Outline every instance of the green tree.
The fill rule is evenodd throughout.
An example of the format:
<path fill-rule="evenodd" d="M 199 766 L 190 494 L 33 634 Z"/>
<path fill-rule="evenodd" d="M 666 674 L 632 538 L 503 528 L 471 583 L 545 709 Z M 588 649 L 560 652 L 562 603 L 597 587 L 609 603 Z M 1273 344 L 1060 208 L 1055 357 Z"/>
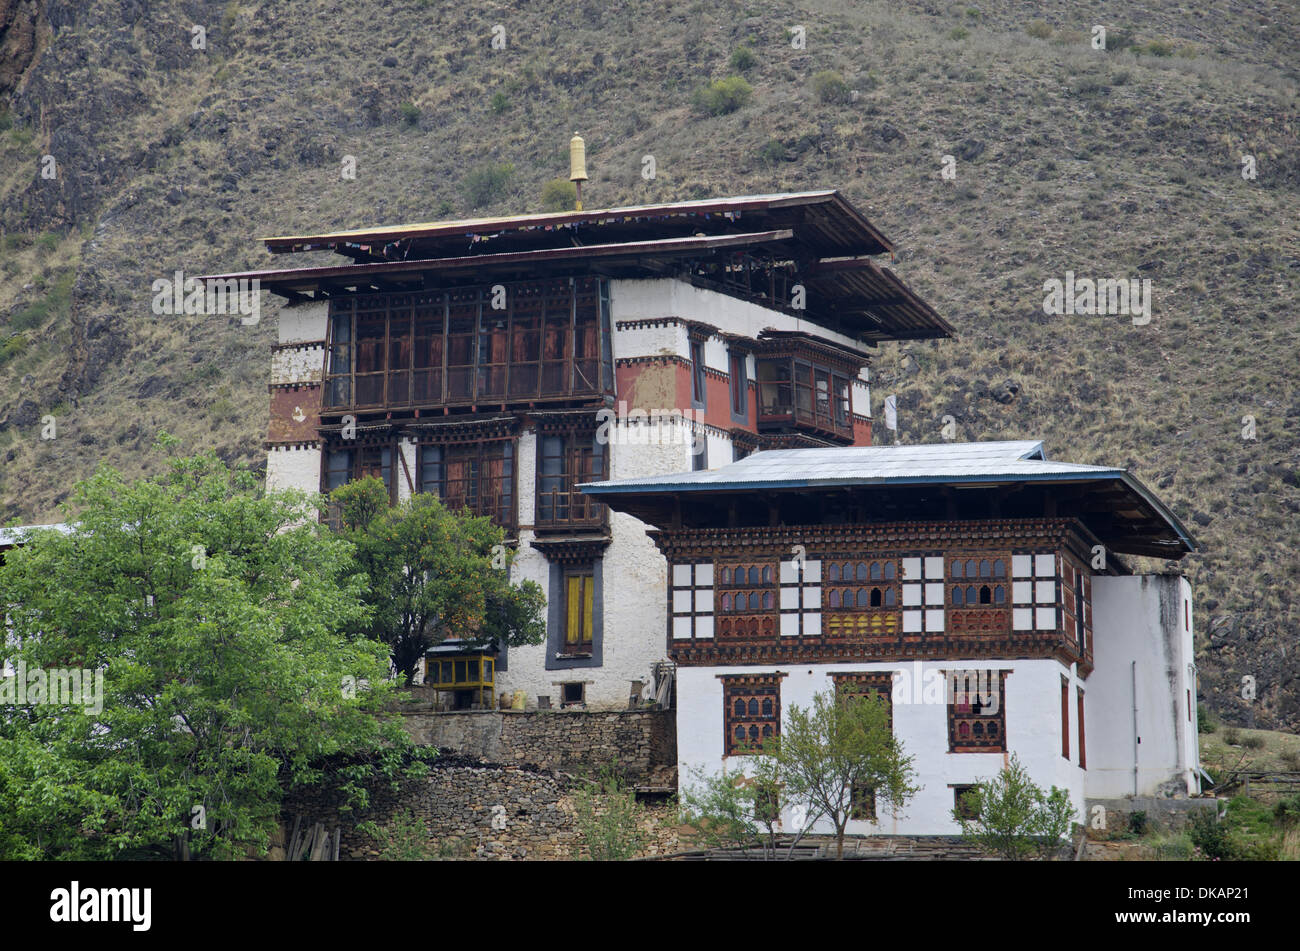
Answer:
<path fill-rule="evenodd" d="M 773 860 L 781 857 L 778 845 L 780 826 L 780 764 L 775 754 L 756 757 L 748 773 L 722 771 L 708 776 L 698 769 L 693 772 L 694 782 L 682 792 L 678 818 L 694 843 L 708 849 L 750 850 L 758 847 L 764 860 Z M 796 829 L 785 853 L 787 859 L 806 832 L 806 823 L 804 829 Z"/>
<path fill-rule="evenodd" d="M 1014 753 L 1010 763 L 991 779 L 978 784 L 963 796 L 962 808 L 953 810 L 953 817 L 961 826 L 963 834 L 984 849 L 1008 860 L 1021 860 L 1036 852 L 1045 857 L 1053 857 L 1072 828 L 1075 812 L 1065 791 L 1054 786 L 1046 793 L 1032 781 Z"/>
<path fill-rule="evenodd" d="M 752 97 L 753 88 L 743 77 L 732 75 L 701 87 L 693 94 L 693 105 L 699 111 L 708 115 L 722 115 L 734 112 L 748 103 Z"/>
<path fill-rule="evenodd" d="M 818 818 L 826 818 L 834 828 L 837 845 L 837 858 L 842 858 L 846 825 L 852 814 L 853 789 L 874 791 L 877 807 L 898 813 L 918 791 L 912 761 L 892 731 L 889 701 L 883 697 L 847 693 L 838 698 L 833 691 L 817 692 L 809 709 L 791 705 L 780 737 L 764 748 L 778 759 L 782 791 L 789 801 L 808 804 L 808 826 Z"/>
<path fill-rule="evenodd" d="M 510 583 L 507 568 L 512 552 L 505 546 L 503 531 L 488 519 L 446 509 L 435 495 L 420 492 L 398 505 L 389 505 L 387 491 L 380 479 L 370 477 L 338 487 L 330 497 L 340 507 L 341 533 L 355 547 L 357 564 L 369 580 L 364 597 L 371 610 L 363 628 L 370 637 L 388 646 L 394 666 L 409 686 L 420 661 L 431 645 L 454 636 L 472 647 L 504 642 L 510 646 L 541 643 L 545 636 L 545 594 L 535 582 Z"/>
<path fill-rule="evenodd" d="M 367 783 L 381 773 L 394 778 L 413 753 L 403 730 L 376 712 L 394 695 L 383 645 L 344 633 L 367 617 L 350 544 L 302 518 L 311 501 L 301 494 L 266 495 L 250 472 L 230 469 L 210 454 L 170 460 L 162 476 L 131 483 L 107 466 L 75 487 L 68 514 L 74 532 L 36 532 L 0 566 L 0 610 L 9 617 L 13 664 L 30 672 L 55 668 L 102 671 L 102 693 L 77 705 L 42 703 L 0 707 L 0 858 L 18 859 L 210 856 L 223 859 L 266 850 L 278 819 L 283 787 L 318 781 L 325 758 L 348 761 L 342 785 L 349 802 L 364 805 Z"/>

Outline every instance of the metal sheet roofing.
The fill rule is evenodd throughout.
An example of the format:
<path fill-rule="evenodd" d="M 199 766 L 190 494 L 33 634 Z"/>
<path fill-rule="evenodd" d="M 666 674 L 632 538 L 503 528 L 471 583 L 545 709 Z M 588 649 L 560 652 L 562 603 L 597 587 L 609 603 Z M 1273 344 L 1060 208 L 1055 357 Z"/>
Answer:
<path fill-rule="evenodd" d="M 844 487 L 873 488 L 943 486 L 968 489 L 1032 483 L 1044 484 L 1092 483 L 1113 499 L 1107 505 L 1145 533 L 1155 532 L 1162 540 L 1149 542 L 1150 551 L 1177 556 L 1200 547 L 1175 515 L 1137 479 L 1122 468 L 1077 464 L 1047 459 L 1041 441 L 992 441 L 987 442 L 855 447 L 811 448 L 761 451 L 718 469 L 583 484 L 583 491 L 603 499 L 616 509 L 646 516 L 645 500 L 675 496 L 706 499 L 731 493 Z"/>

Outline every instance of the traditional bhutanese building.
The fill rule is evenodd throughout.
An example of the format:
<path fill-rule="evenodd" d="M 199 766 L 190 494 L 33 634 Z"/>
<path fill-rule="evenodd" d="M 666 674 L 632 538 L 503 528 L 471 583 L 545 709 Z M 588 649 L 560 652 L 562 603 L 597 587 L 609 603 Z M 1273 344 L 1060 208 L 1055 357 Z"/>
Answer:
<path fill-rule="evenodd" d="M 893 730 L 915 762 L 920 792 L 902 815 L 877 814 L 869 791 L 855 791 L 857 803 L 848 833 L 948 834 L 958 830 L 951 813 L 968 787 L 997 773 L 1014 753 L 1039 785 L 1065 788 L 1082 818 L 1086 800 L 1199 792 L 1196 693 L 1190 585 L 1178 574 L 1133 575 L 1123 555 L 1177 560 L 1197 546 L 1188 532 L 1155 496 L 1126 470 L 1052 461 L 1035 441 L 910 446 L 807 448 L 758 452 L 717 469 L 596 482 L 584 488 L 592 498 L 644 525 L 668 564 L 659 607 L 661 637 L 677 669 L 679 782 L 689 784 L 695 775 L 744 768 L 754 744 L 778 734 L 790 705 L 809 707 L 818 691 L 875 690 L 890 698 Z"/>
<path fill-rule="evenodd" d="M 667 565 L 639 521 L 578 490 L 580 483 L 714 469 L 762 449 L 868 445 L 871 439 L 870 353 L 882 341 L 947 337 L 951 327 L 876 259 L 893 246 L 863 215 L 834 190 L 427 224 L 265 239 L 271 253 L 333 252 L 344 262 L 209 277 L 203 280 L 251 280 L 285 298 L 272 355 L 267 487 L 327 492 L 363 475 L 380 476 L 395 503 L 421 491 L 495 520 L 517 552 L 511 578 L 535 580 L 548 595 L 545 644 L 466 656 L 443 644 L 429 660 L 430 678 L 465 704 L 489 702 L 494 693 L 524 691 L 530 705 L 625 706 L 635 683 L 648 684 L 669 659 L 661 612 Z"/>

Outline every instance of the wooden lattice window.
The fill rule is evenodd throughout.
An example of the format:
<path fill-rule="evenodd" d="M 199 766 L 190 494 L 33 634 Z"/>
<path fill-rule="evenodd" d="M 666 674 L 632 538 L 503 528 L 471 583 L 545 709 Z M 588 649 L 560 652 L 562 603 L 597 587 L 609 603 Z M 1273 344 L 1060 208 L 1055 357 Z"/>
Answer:
<path fill-rule="evenodd" d="M 950 606 L 954 608 L 1006 607 L 1008 603 L 1007 557 L 983 555 L 953 558 L 949 563 L 950 595 Z"/>
<path fill-rule="evenodd" d="M 874 560 L 830 562 L 826 569 L 826 609 L 836 611 L 863 611 L 877 609 L 893 610 L 900 606 L 898 567 L 896 560 Z"/>
<path fill-rule="evenodd" d="M 516 524 L 514 495 L 515 481 L 513 440 L 495 440 L 468 444 L 424 444 L 419 449 L 417 472 L 419 491 L 437 495 L 450 510 L 468 509 L 474 515 L 487 516 L 504 528 L 513 529 Z"/>
<path fill-rule="evenodd" d="M 947 673 L 947 713 L 949 733 L 949 752 L 1006 752 L 1006 703 L 1004 678 L 1009 671 L 985 670 L 966 670 Z"/>
<path fill-rule="evenodd" d="M 591 654 L 593 643 L 594 611 L 594 572 L 591 567 L 567 571 L 564 575 L 564 628 L 565 634 L 563 650 L 565 654 Z"/>
<path fill-rule="evenodd" d="M 393 478 L 394 450 L 391 445 L 368 445 L 349 448 L 335 448 L 324 451 L 323 467 L 322 490 L 327 494 L 347 483 L 372 476 L 382 480 L 392 502 L 395 497 L 395 484 Z"/>
<path fill-rule="evenodd" d="M 537 526 L 548 527 L 602 524 L 605 512 L 605 506 L 583 492 L 577 487 L 583 483 L 602 480 L 605 476 L 607 447 L 590 431 L 584 430 L 570 433 L 543 435 L 540 440 L 537 474 Z"/>
<path fill-rule="evenodd" d="M 769 612 L 776 608 L 776 586 L 774 565 L 769 562 L 720 565 L 717 609 L 719 614 L 743 614 Z"/>
<path fill-rule="evenodd" d="M 832 673 L 837 699 L 852 696 L 880 697 L 885 704 L 889 717 L 889 724 L 892 731 L 892 696 L 893 674 L 889 672 Z M 873 788 L 854 783 L 850 790 L 850 820 L 875 822 L 877 818 L 875 792 Z"/>
<path fill-rule="evenodd" d="M 976 792 L 978 788 L 972 784 L 965 785 L 953 785 L 954 801 L 954 808 L 957 814 L 963 818 L 970 820 L 977 819 L 980 813 Z"/>
<path fill-rule="evenodd" d="M 724 756 L 746 755 L 756 752 L 765 742 L 778 736 L 780 731 L 780 676 L 736 676 L 723 678 L 724 720 Z"/>

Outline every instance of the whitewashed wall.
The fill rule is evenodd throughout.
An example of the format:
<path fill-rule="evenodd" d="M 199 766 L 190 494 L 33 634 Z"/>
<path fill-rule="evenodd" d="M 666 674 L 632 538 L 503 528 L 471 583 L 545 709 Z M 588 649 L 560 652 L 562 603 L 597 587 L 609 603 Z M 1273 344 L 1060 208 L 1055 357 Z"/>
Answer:
<path fill-rule="evenodd" d="M 328 301 L 311 301 L 287 306 L 281 309 L 278 319 L 279 342 L 283 344 L 294 343 L 322 343 L 327 337 Z"/>
<path fill-rule="evenodd" d="M 270 492 L 294 489 L 312 493 L 319 492 L 321 473 L 321 452 L 319 448 L 302 446 L 283 447 L 277 446 L 268 450 L 266 489 Z"/>
<path fill-rule="evenodd" d="M 1095 669 L 1086 682 L 1088 765 L 1087 793 L 1090 798 L 1158 795 L 1160 785 L 1175 781 L 1185 790 L 1193 793 L 1199 788 L 1195 771 L 1199 763 L 1194 675 L 1191 669 L 1194 658 L 1190 584 L 1178 576 L 1144 575 L 1092 578 Z"/>
<path fill-rule="evenodd" d="M 780 690 L 783 725 L 787 723 L 789 706 L 811 707 L 814 694 L 835 689 L 831 673 L 904 671 L 909 683 L 939 683 L 926 703 L 924 690 L 904 691 L 893 702 L 893 727 L 907 754 L 914 757 L 915 783 L 922 787 L 901 816 L 892 816 L 881 806 L 877 822 L 851 821 L 847 829 L 850 834 L 955 834 L 961 830 L 951 816 L 954 803 L 953 785 L 971 784 L 995 776 L 1014 752 L 1035 782 L 1046 789 L 1055 784 L 1068 792 L 1080 819 L 1083 815 L 1085 772 L 1079 768 L 1073 742 L 1071 761 L 1061 756 L 1060 689 L 1062 675 L 1077 683 L 1070 669 L 1051 659 L 984 661 L 845 664 L 793 664 L 774 666 L 680 668 L 678 672 L 678 728 L 679 784 L 689 786 L 698 775 L 744 769 L 749 757 L 724 757 L 723 674 L 753 675 L 785 671 Z M 1007 753 L 948 753 L 947 704 L 938 670 L 1011 670 L 1005 679 Z M 834 830 L 823 820 L 812 831 L 829 833 Z M 783 822 L 790 829 L 790 804 L 784 804 Z"/>

